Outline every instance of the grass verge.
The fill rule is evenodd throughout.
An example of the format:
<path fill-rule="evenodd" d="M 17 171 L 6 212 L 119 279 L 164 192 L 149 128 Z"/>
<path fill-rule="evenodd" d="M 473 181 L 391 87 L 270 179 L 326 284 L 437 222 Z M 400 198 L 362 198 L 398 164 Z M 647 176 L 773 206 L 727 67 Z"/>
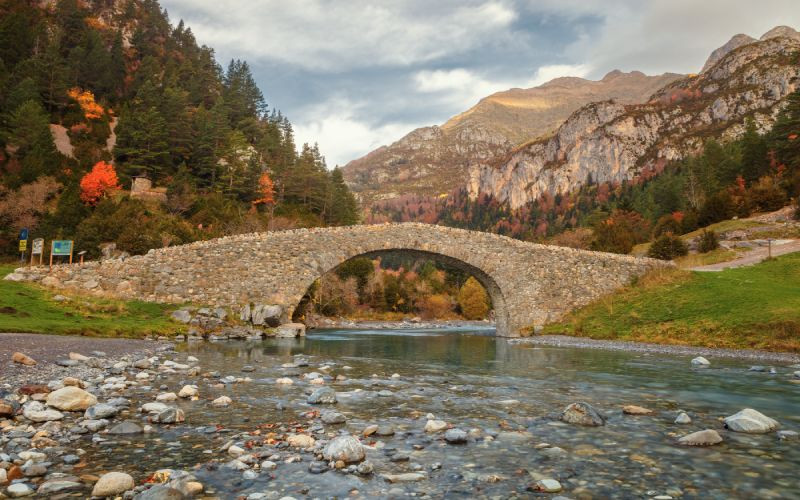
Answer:
<path fill-rule="evenodd" d="M 793 253 L 749 267 L 704 273 L 676 270 L 660 270 L 643 277 L 637 283 L 574 312 L 560 322 L 546 326 L 543 334 L 566 334 L 598 339 L 642 341 L 669 344 L 732 348 L 750 348 L 777 351 L 800 352 L 800 253 Z"/>
<path fill-rule="evenodd" d="M 0 265 L 0 332 L 13 332 L 61 334 L 72 334 L 103 337 L 141 337 L 147 334 L 172 335 L 186 327 L 171 320 L 168 314 L 178 306 L 137 301 L 126 301 L 77 295 L 69 295 L 59 292 L 69 299 L 58 303 L 51 298 L 56 294 L 35 284 L 6 281 L 1 279 L 13 270 L 17 265 Z"/>

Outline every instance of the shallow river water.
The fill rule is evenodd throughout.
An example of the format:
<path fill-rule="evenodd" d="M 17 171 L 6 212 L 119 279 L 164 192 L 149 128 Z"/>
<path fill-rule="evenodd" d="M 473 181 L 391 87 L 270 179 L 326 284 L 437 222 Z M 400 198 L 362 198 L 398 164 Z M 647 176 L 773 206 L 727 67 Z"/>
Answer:
<path fill-rule="evenodd" d="M 195 355 L 203 372 L 218 372 L 198 379 L 176 374 L 161 376 L 157 382 L 176 392 L 183 383 L 197 383 L 201 399 L 177 403 L 186 411 L 186 423 L 151 434 L 111 441 L 90 452 L 94 466 L 144 472 L 167 468 L 191 470 L 211 494 L 224 498 L 246 497 L 253 493 L 268 493 L 264 498 L 295 497 L 366 497 L 501 498 L 563 495 L 572 498 L 800 498 L 800 440 L 781 441 L 776 434 L 752 435 L 724 431 L 721 418 L 751 407 L 779 421 L 783 430 L 800 430 L 800 385 L 791 382 L 793 368 L 776 366 L 778 374 L 749 371 L 751 363 L 712 359 L 710 369 L 692 369 L 687 357 L 511 344 L 494 336 L 491 330 L 446 330 L 384 331 L 314 330 L 306 338 L 257 341 L 195 342 L 179 345 L 177 360 Z M 268 455 L 279 465 L 250 479 L 223 465 L 232 458 L 219 449 L 237 433 L 261 430 L 251 438 L 260 445 L 275 431 L 276 443 L 287 430 L 303 429 L 324 440 L 344 431 L 358 436 L 370 424 L 393 427 L 395 435 L 362 438 L 375 474 L 365 476 L 333 470 L 315 475 L 308 470 L 314 455 L 277 445 Z M 570 402 L 587 401 L 608 418 L 605 427 L 582 427 L 559 422 L 558 415 Z M 313 371 L 330 378 L 325 383 L 337 391 L 338 403 L 324 408 L 306 403 L 307 394 L 317 386 L 302 376 Z M 440 434 L 424 433 L 427 413 L 471 433 L 467 444 L 447 444 Z M 705 448 L 677 446 L 677 437 L 706 428 L 717 429 L 724 438 L 723 444 Z M 346 416 L 346 423 L 326 425 L 306 413 L 331 407 Z M 417 482 L 390 484 L 381 475 L 423 470 L 428 478 Z M 543 478 L 558 479 L 564 490 L 558 494 L 530 491 L 529 486 Z M 620 409 L 632 403 L 656 411 L 650 416 L 625 416 Z M 217 385 L 216 376 L 251 376 L 252 382 Z M 208 401 L 222 395 L 231 396 L 233 405 L 214 409 Z M 686 426 L 673 423 L 680 409 L 686 411 L 694 421 Z M 283 386 L 275 383 L 276 378 L 289 376 L 295 384 Z M 152 400 L 152 392 L 141 392 L 142 399 Z"/>

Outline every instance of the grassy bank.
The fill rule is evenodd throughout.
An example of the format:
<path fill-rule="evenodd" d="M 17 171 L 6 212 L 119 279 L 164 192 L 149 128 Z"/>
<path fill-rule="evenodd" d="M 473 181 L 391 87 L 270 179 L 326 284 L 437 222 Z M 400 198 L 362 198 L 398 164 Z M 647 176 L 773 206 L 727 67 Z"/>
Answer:
<path fill-rule="evenodd" d="M 168 313 L 177 307 L 174 306 L 137 301 L 125 301 L 91 297 L 80 295 L 66 295 L 68 300 L 60 302 L 52 300 L 55 293 L 42 287 L 28 283 L 9 282 L 1 279 L 13 270 L 17 265 L 0 265 L 0 332 L 24 332 L 58 334 L 72 334 L 107 337 L 140 337 L 146 334 L 173 334 L 185 327 L 171 320 Z"/>
<path fill-rule="evenodd" d="M 733 348 L 752 348 L 779 351 L 800 352 L 800 252 L 748 267 L 717 272 L 702 273 L 677 270 L 659 271 L 644 277 L 638 283 L 570 314 L 563 322 L 546 326 L 543 333 L 561 333 L 598 339 L 630 340 L 673 344 Z"/>

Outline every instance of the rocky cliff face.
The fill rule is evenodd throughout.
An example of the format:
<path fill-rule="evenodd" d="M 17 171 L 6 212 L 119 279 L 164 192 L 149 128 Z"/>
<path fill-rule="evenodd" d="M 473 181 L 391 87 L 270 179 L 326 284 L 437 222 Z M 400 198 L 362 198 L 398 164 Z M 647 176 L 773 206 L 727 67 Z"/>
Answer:
<path fill-rule="evenodd" d="M 679 79 L 681 75 L 667 73 L 659 76 L 647 76 L 639 72 L 624 73 L 614 70 L 599 81 L 592 81 L 574 77 L 558 78 L 538 87 L 527 89 L 512 89 L 486 97 L 471 109 L 452 118 L 443 125 L 416 129 L 392 145 L 382 147 L 361 158 L 348 163 L 343 169 L 344 177 L 366 204 L 374 200 L 391 198 L 407 193 L 426 195 L 439 195 L 465 185 L 469 165 L 485 164 L 508 154 L 514 147 L 527 141 L 552 134 L 570 114 L 587 103 L 610 99 L 626 104 L 643 103 L 654 92 L 665 85 Z"/>
<path fill-rule="evenodd" d="M 468 186 L 471 196 L 488 193 L 516 208 L 535 200 L 543 194 L 571 191 L 581 186 L 589 177 L 598 182 L 631 180 L 646 170 L 656 168 L 667 160 L 677 159 L 698 149 L 706 137 L 736 138 L 744 131 L 744 118 L 751 116 L 762 130 L 768 128 L 781 108 L 781 100 L 797 88 L 800 75 L 800 35 L 790 28 L 780 27 L 765 34 L 760 41 L 733 40 L 714 53 L 720 58 L 697 76 L 691 76 L 678 80 L 659 91 L 645 104 L 631 105 L 608 101 L 586 105 L 571 115 L 552 137 L 535 141 L 514 150 L 500 161 L 477 163 L 470 167 Z"/>

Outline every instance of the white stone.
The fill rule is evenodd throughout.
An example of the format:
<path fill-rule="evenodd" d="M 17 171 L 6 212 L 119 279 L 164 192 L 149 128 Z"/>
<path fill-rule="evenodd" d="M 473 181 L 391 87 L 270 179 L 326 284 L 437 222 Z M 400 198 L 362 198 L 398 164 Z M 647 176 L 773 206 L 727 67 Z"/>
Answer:
<path fill-rule="evenodd" d="M 688 424 L 692 422 L 692 420 L 688 414 L 684 412 L 681 412 L 676 418 L 674 422 L 676 424 Z"/>
<path fill-rule="evenodd" d="M 178 392 L 178 396 L 182 398 L 190 398 L 198 395 L 199 392 L 196 386 L 186 385 Z"/>
<path fill-rule="evenodd" d="M 447 423 L 441 420 L 428 420 L 424 428 L 425 432 L 432 433 L 439 432 L 447 428 Z"/>
<path fill-rule="evenodd" d="M 779 423 L 775 420 L 766 416 L 755 410 L 747 408 L 735 414 L 724 419 L 726 428 L 735 432 L 758 434 L 766 433 L 775 430 L 779 427 Z"/>
<path fill-rule="evenodd" d="M 46 401 L 48 405 L 63 411 L 84 411 L 89 407 L 97 404 L 97 398 L 93 395 L 82 389 L 72 386 L 67 386 L 52 392 L 48 394 Z"/>
<path fill-rule="evenodd" d="M 316 442 L 314 438 L 308 435 L 302 434 L 292 434 L 287 437 L 286 441 L 290 446 L 304 449 L 312 447 Z"/>
<path fill-rule="evenodd" d="M 132 489 L 136 486 L 134 480 L 128 473 L 114 472 L 109 472 L 100 477 L 98 481 L 96 482 L 92 491 L 92 496 L 99 497 L 108 497 L 120 494 Z"/>
<path fill-rule="evenodd" d="M 691 360 L 691 362 L 692 366 L 699 367 L 706 367 L 710 366 L 710 363 L 705 357 L 699 356 Z"/>
<path fill-rule="evenodd" d="M 215 406 L 220 407 L 224 407 L 229 405 L 232 403 L 232 399 L 229 397 L 224 395 L 219 397 L 212 401 L 212 405 Z"/>
<path fill-rule="evenodd" d="M 292 379 L 287 377 L 282 377 L 284 378 L 280 378 L 276 379 L 275 383 L 278 384 L 291 385 L 294 383 Z"/>
<path fill-rule="evenodd" d="M 560 482 L 554 479 L 544 479 L 537 481 L 536 486 L 539 491 L 551 493 L 558 492 L 562 490 Z"/>
<path fill-rule="evenodd" d="M 170 392 L 166 393 L 162 393 L 156 396 L 156 400 L 162 402 L 170 402 L 174 401 L 178 399 L 178 396 L 173 392 Z"/>
<path fill-rule="evenodd" d="M 7 494 L 12 498 L 16 498 L 21 497 L 32 495 L 34 491 L 31 487 L 24 483 L 16 483 L 9 486 L 6 490 Z"/>

